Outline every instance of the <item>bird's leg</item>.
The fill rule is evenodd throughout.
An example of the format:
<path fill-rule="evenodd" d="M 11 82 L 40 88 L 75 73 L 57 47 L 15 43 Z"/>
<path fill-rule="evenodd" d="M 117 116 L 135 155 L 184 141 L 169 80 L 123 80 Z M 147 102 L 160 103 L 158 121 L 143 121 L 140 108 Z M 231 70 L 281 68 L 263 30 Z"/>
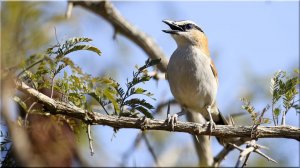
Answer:
<path fill-rule="evenodd" d="M 209 115 L 210 120 L 208 124 L 209 124 L 210 128 L 209 126 L 209 133 L 210 131 L 209 139 L 211 134 L 211 133 L 213 129 L 214 129 L 216 124 L 214 123 L 211 113 L 211 106 L 209 106 L 211 105 L 207 106 L 207 108 L 206 108 Z"/>
<path fill-rule="evenodd" d="M 166 120 L 167 124 L 171 125 L 173 131 L 174 131 L 174 127 L 176 124 L 178 120 L 178 117 L 184 115 L 185 113 L 185 111 L 182 107 L 182 111 L 179 112 L 172 115 L 170 113 L 170 106 L 168 105 L 167 115 L 167 119 Z"/>
<path fill-rule="evenodd" d="M 168 114 L 167 115 L 167 119 L 166 119 L 168 124 L 171 124 L 172 128 L 173 132 L 174 131 L 174 127 L 176 124 L 178 120 L 178 117 L 184 115 L 185 113 L 185 111 L 181 111 L 181 112 L 176 113 L 172 115 Z"/>

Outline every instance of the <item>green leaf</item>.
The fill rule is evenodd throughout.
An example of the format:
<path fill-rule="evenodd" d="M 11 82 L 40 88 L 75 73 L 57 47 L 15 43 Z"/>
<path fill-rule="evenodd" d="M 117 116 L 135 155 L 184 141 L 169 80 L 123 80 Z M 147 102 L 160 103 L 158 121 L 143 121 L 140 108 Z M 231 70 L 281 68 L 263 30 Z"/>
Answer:
<path fill-rule="evenodd" d="M 153 119 L 154 118 L 149 110 L 145 108 L 142 106 L 138 106 L 134 109 L 139 111 L 147 117 Z"/>
<path fill-rule="evenodd" d="M 14 95 L 13 100 L 17 103 L 18 103 L 19 106 L 25 111 L 27 111 L 27 107 L 26 103 L 22 101 L 19 97 L 15 96 Z"/>
<path fill-rule="evenodd" d="M 280 114 L 281 113 L 281 109 L 279 108 L 275 108 L 273 112 L 276 117 L 277 115 L 277 118 Z"/>
<path fill-rule="evenodd" d="M 138 88 L 134 89 L 133 87 L 133 93 L 136 94 L 142 94 L 146 92 L 147 91 L 142 88 Z"/>
<path fill-rule="evenodd" d="M 145 107 L 149 109 L 154 109 L 154 108 L 151 104 L 147 102 L 143 99 L 141 100 L 137 98 L 133 98 L 133 99 L 128 100 L 123 103 L 126 105 L 128 105 L 132 107 L 136 107 L 138 105 Z"/>
<path fill-rule="evenodd" d="M 80 67 L 75 65 L 73 61 L 69 58 L 67 57 L 63 57 L 60 61 L 69 66 L 71 66 L 69 67 L 73 70 L 72 71 L 81 75 L 83 74 L 83 73 Z"/>
<path fill-rule="evenodd" d="M 93 46 L 89 45 L 77 45 L 68 50 L 64 53 L 66 55 L 72 52 L 82 50 L 86 50 L 91 51 L 96 53 L 100 56 L 101 55 L 101 51 L 97 48 Z"/>
<path fill-rule="evenodd" d="M 124 96 L 125 92 L 126 91 L 122 90 L 124 89 L 118 86 L 117 90 L 118 94 L 122 97 Z"/>
<path fill-rule="evenodd" d="M 118 83 L 116 81 L 109 77 L 102 77 L 101 79 L 100 77 L 100 82 L 110 86 L 114 88 L 117 88 L 118 87 Z"/>
<path fill-rule="evenodd" d="M 103 93 L 107 99 L 111 101 L 113 105 L 116 112 L 119 113 L 120 112 L 120 108 L 118 103 L 117 103 L 116 99 L 110 91 L 109 89 L 105 89 Z"/>
<path fill-rule="evenodd" d="M 263 119 L 262 123 L 264 124 L 268 124 L 271 123 L 270 119 L 268 118 L 263 118 L 262 121 Z"/>
<path fill-rule="evenodd" d="M 70 93 L 69 95 L 69 99 L 68 97 L 69 101 L 70 101 L 77 106 L 81 106 L 82 105 L 81 101 L 82 103 L 80 94 L 76 93 Z"/>
<path fill-rule="evenodd" d="M 92 41 L 92 39 L 84 37 L 76 37 L 72 38 L 66 41 L 67 45 L 68 44 L 74 45 L 77 44 L 81 42 L 88 42 Z"/>
<path fill-rule="evenodd" d="M 34 54 L 30 56 L 25 60 L 25 64 L 28 65 L 32 64 L 42 59 L 44 56 L 43 54 Z"/>

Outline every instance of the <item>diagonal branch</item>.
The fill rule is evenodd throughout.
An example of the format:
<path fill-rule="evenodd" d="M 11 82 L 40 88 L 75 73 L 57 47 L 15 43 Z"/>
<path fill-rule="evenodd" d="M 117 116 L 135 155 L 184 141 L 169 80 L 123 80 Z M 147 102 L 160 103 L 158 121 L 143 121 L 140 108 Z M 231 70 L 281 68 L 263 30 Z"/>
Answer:
<path fill-rule="evenodd" d="M 113 5 L 111 2 L 107 1 L 73 1 L 68 3 L 73 3 L 75 7 L 77 5 L 82 7 L 100 16 L 104 19 L 108 21 L 114 28 L 116 33 L 119 33 L 125 36 L 132 41 L 146 52 L 151 59 L 161 59 L 161 61 L 158 65 L 159 70 L 165 73 L 168 61 L 165 55 L 161 49 L 155 42 L 152 38 L 142 31 L 138 29 L 127 21 Z"/>
<path fill-rule="evenodd" d="M 121 128 L 130 128 L 141 129 L 146 127 L 147 130 L 157 130 L 172 131 L 172 129 L 164 120 L 148 119 L 147 125 L 143 125 L 143 123 L 139 118 L 121 117 L 117 116 L 105 115 L 99 113 L 89 112 L 70 104 L 54 100 L 23 83 L 24 82 L 17 81 L 16 84 L 18 89 L 23 92 L 38 99 L 40 103 L 46 106 L 49 110 L 51 114 L 60 114 L 79 119 L 88 124 L 95 125 L 105 125 L 120 129 Z M 257 138 L 287 138 L 294 139 L 300 141 L 300 129 L 295 127 L 289 126 L 258 126 L 257 129 Z M 221 125 L 217 125 L 215 129 L 211 133 L 212 136 L 218 136 L 224 138 L 238 137 L 247 138 L 251 138 L 252 126 L 237 126 Z M 178 122 L 174 128 L 174 132 L 182 132 L 189 133 L 193 135 L 210 135 L 207 125 L 203 124 L 194 123 L 188 122 Z"/>

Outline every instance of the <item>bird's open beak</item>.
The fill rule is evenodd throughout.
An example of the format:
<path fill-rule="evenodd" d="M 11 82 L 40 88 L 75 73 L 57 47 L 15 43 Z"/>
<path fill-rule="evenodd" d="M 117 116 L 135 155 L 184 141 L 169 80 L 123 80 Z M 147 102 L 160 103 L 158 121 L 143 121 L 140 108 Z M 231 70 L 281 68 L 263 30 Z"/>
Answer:
<path fill-rule="evenodd" d="M 162 30 L 163 32 L 172 34 L 176 34 L 178 32 L 185 31 L 178 25 L 177 25 L 175 21 L 167 20 L 163 20 L 162 22 L 166 23 L 170 28 L 172 30 Z"/>

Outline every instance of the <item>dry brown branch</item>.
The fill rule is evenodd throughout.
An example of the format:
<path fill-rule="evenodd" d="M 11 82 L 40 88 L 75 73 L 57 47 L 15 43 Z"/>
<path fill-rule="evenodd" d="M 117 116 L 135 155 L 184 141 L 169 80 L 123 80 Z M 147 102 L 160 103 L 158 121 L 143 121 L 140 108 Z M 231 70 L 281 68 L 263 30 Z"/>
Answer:
<path fill-rule="evenodd" d="M 145 51 L 151 59 L 161 59 L 161 61 L 158 65 L 159 70 L 166 73 L 166 69 L 168 61 L 165 55 L 158 45 L 155 42 L 152 38 L 142 31 L 141 31 L 127 21 L 113 5 L 111 2 L 107 1 L 73 1 L 74 6 L 78 5 L 100 16 L 109 22 L 114 28 L 116 33 L 119 33 L 125 36 L 129 39 L 135 43 Z"/>
<path fill-rule="evenodd" d="M 230 152 L 236 148 L 232 145 L 229 145 L 229 143 L 232 143 L 236 145 L 237 146 L 239 146 L 243 144 L 250 139 L 248 138 L 236 138 L 238 139 L 233 139 L 229 140 L 232 142 L 226 142 L 226 144 L 222 150 L 214 157 L 214 161 L 212 165 L 214 167 L 219 167 L 221 163 L 229 153 Z"/>
<path fill-rule="evenodd" d="M 239 167 L 239 166 L 243 159 L 244 161 L 242 167 L 246 166 L 247 162 L 248 159 L 251 153 L 254 152 L 264 157 L 269 161 L 271 161 L 277 163 L 277 161 L 276 161 L 259 150 L 260 148 L 265 149 L 266 149 L 266 147 L 256 144 L 256 140 L 254 138 L 253 140 L 245 142 L 247 145 L 245 149 L 243 149 L 240 147 L 234 144 L 231 144 L 232 146 L 240 151 L 239 159 L 238 160 L 235 167 Z"/>
<path fill-rule="evenodd" d="M 164 120 L 148 119 L 147 124 L 148 125 L 144 125 L 139 118 L 121 117 L 108 115 L 104 115 L 99 113 L 87 112 L 82 109 L 70 104 L 54 100 L 32 88 L 22 82 L 16 82 L 17 88 L 21 91 L 25 93 L 38 99 L 40 103 L 44 104 L 51 114 L 60 114 L 79 119 L 88 124 L 95 125 L 105 125 L 120 129 L 123 128 L 131 128 L 140 129 L 145 128 L 148 130 L 158 130 L 171 131 L 172 129 Z M 287 138 L 294 139 L 300 141 L 300 129 L 295 127 L 289 126 L 258 126 L 256 132 L 258 133 L 256 138 Z M 211 133 L 212 136 L 218 136 L 224 138 L 238 137 L 247 138 L 251 138 L 252 126 L 237 126 L 221 125 L 217 125 L 215 129 Z M 182 132 L 189 133 L 193 135 L 209 135 L 208 127 L 204 124 L 193 123 L 189 122 L 178 122 L 174 128 L 174 132 Z"/>

